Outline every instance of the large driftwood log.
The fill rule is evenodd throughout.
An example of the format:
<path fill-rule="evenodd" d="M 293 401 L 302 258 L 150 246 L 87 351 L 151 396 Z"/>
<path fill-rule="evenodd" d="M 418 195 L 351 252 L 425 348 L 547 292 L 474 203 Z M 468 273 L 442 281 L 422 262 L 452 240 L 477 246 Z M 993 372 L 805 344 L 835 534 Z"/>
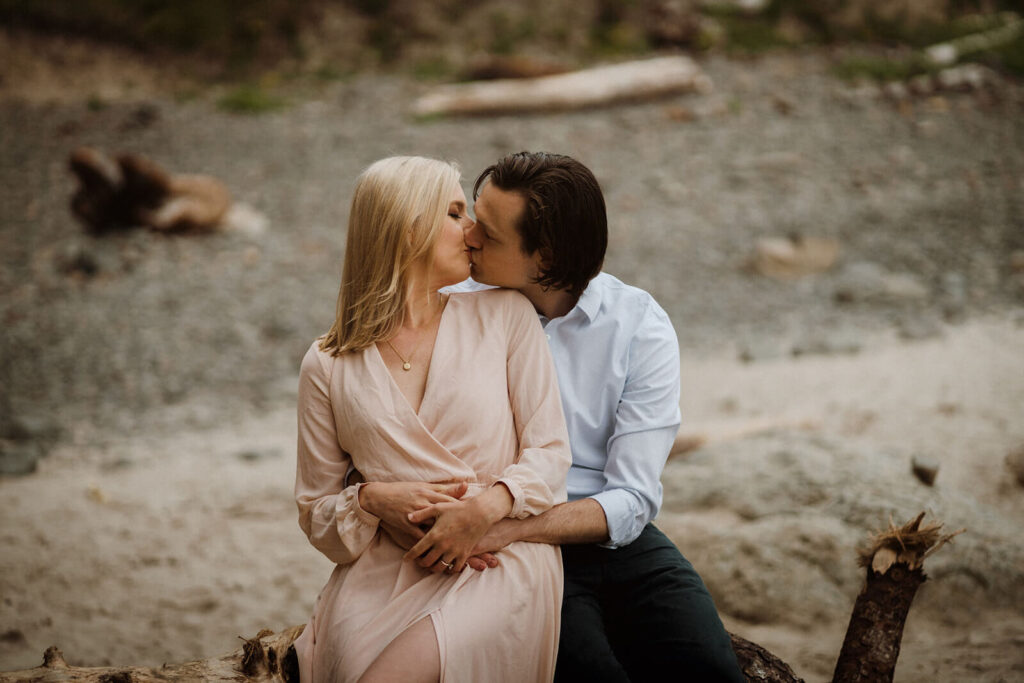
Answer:
<path fill-rule="evenodd" d="M 874 537 L 860 553 L 860 563 L 867 568 L 867 582 L 856 602 L 834 675 L 833 683 L 891 681 L 899 652 L 904 622 L 917 589 L 925 579 L 922 569 L 924 559 L 962 531 L 940 535 L 941 524 L 932 523 L 922 526 L 923 513 L 899 529 L 890 523 L 890 529 Z M 79 681 L 91 683 L 131 683 L 135 681 L 248 681 L 264 683 L 297 683 L 298 673 L 292 645 L 304 626 L 294 626 L 276 634 L 264 629 L 253 639 L 244 639 L 243 647 L 234 653 L 205 660 L 165 666 L 158 669 L 139 667 L 70 667 L 55 646 L 45 652 L 43 665 L 37 668 L 0 674 L 0 682 L 53 681 Z M 760 646 L 730 633 L 739 666 L 749 682 L 756 683 L 803 683 L 787 664 Z"/>
<path fill-rule="evenodd" d="M 75 681 L 85 683 L 129 683 L 154 680 L 169 681 L 191 681 L 232 682 L 247 681 L 263 683 L 298 683 L 298 671 L 291 646 L 304 628 L 301 624 L 274 634 L 267 630 L 261 632 L 254 638 L 244 640 L 243 647 L 230 654 L 205 660 L 175 665 L 165 665 L 159 669 L 139 667 L 73 667 L 68 665 L 57 647 L 50 647 L 44 655 L 43 665 L 37 668 L 0 674 L 0 682 L 11 683 L 34 681 Z M 739 664 L 749 681 L 759 683 L 803 683 L 784 662 L 760 646 L 730 633 Z"/>
<path fill-rule="evenodd" d="M 289 656 L 289 651 L 294 641 L 303 630 L 304 626 L 295 626 L 274 634 L 266 629 L 251 639 L 244 639 L 242 648 L 230 654 L 199 661 L 164 666 L 159 668 L 133 667 L 74 667 L 67 664 L 57 647 L 50 647 L 44 655 L 43 665 L 37 668 L 0 674 L 0 681 L 8 683 L 35 681 L 73 681 L 87 683 L 135 683 L 145 681 L 195 681 L 230 682 L 249 681 L 263 683 L 298 683 L 298 674 L 293 655 Z"/>
<path fill-rule="evenodd" d="M 443 115 L 494 114 L 512 112 L 571 109 L 611 104 L 619 101 L 648 99 L 688 91 L 704 92 L 711 88 L 711 81 L 694 61 L 684 56 L 673 56 L 600 67 L 569 73 L 536 78 L 492 80 L 442 86 L 418 99 L 412 108 L 417 116 Z"/>
<path fill-rule="evenodd" d="M 923 560 L 962 531 L 940 535 L 941 524 L 931 523 L 921 526 L 923 512 L 900 528 L 890 523 L 889 530 L 876 535 L 859 554 L 860 564 L 866 568 L 867 576 L 865 586 L 856 601 L 833 677 L 833 683 L 859 683 L 892 681 L 900 648 L 904 623 L 917 590 L 926 579 L 923 569 Z"/>
<path fill-rule="evenodd" d="M 730 633 L 733 649 L 742 672 L 751 683 L 804 683 L 802 678 L 797 677 L 789 665 L 761 646 Z"/>

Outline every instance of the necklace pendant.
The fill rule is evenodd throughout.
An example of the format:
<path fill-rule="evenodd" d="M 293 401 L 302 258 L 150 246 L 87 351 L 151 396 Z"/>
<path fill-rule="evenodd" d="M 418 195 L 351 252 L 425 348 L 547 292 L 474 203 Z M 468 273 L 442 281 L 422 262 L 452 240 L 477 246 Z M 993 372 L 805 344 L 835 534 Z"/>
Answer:
<path fill-rule="evenodd" d="M 404 362 L 402 367 L 404 371 L 408 371 L 411 370 L 411 363 L 407 362 Z"/>

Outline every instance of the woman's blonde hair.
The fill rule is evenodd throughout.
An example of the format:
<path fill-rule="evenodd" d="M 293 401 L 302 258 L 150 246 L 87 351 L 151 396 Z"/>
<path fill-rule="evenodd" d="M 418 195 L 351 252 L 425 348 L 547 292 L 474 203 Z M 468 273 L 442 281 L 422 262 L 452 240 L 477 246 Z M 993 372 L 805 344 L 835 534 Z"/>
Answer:
<path fill-rule="evenodd" d="M 410 267 L 420 259 L 429 257 L 443 226 L 453 192 L 460 180 L 460 172 L 453 163 L 420 157 L 389 157 L 376 162 L 366 169 L 358 179 L 351 205 L 343 270 L 335 321 L 331 329 L 320 341 L 320 349 L 336 356 L 349 351 L 358 351 L 393 335 L 402 322 L 408 298 Z"/>

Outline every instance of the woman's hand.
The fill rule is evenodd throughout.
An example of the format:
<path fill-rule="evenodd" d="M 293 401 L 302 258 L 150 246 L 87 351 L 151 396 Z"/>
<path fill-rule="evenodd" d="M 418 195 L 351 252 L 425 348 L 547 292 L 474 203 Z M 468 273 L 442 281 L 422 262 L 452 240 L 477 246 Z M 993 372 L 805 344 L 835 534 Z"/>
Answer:
<path fill-rule="evenodd" d="M 475 546 L 494 523 L 508 515 L 512 508 L 513 498 L 507 487 L 499 483 L 475 497 L 465 501 L 446 502 L 436 503 L 409 514 L 408 521 L 415 526 L 433 520 L 433 525 L 407 553 L 405 557 L 434 572 L 461 572 L 474 553 Z M 482 569 L 474 563 L 473 568 Z"/>
<path fill-rule="evenodd" d="M 466 492 L 468 485 L 464 482 L 445 484 L 436 484 L 421 482 L 370 482 L 362 486 L 359 491 L 359 504 L 364 510 L 381 519 L 381 525 L 398 544 L 407 549 L 424 536 L 424 530 L 416 523 L 411 522 L 409 518 L 410 513 L 436 504 L 447 503 L 456 503 Z"/>

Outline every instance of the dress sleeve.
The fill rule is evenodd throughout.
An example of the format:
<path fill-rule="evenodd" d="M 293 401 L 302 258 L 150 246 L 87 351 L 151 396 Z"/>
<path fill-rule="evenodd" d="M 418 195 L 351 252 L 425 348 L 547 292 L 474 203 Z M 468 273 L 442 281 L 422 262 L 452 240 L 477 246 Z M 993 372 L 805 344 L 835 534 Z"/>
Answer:
<path fill-rule="evenodd" d="M 350 465 L 350 457 L 339 445 L 336 424 L 329 393 L 330 359 L 320 352 L 315 342 L 302 361 L 298 394 L 298 438 L 295 495 L 299 513 L 299 524 L 313 546 L 336 564 L 346 564 L 355 561 L 375 537 L 381 520 L 360 507 L 357 494 L 362 485 L 344 487 L 344 481 Z"/>
<path fill-rule="evenodd" d="M 616 548 L 631 543 L 639 536 L 646 524 L 656 517 L 662 501 L 661 474 L 680 424 L 680 368 L 678 342 L 670 321 L 664 311 L 651 300 L 633 335 L 629 349 L 627 378 L 615 414 L 614 430 L 607 447 L 608 458 L 604 470 L 607 486 L 593 497 L 604 508 L 610 539 L 603 547 Z"/>
<path fill-rule="evenodd" d="M 515 462 L 504 470 L 498 479 L 508 487 L 515 501 L 509 517 L 520 518 L 540 514 L 566 499 L 566 476 L 571 463 L 571 454 L 555 370 L 546 339 L 536 313 L 524 296 L 509 292 L 510 304 L 506 321 L 508 340 L 507 363 L 508 390 L 519 443 L 519 449 Z"/>

